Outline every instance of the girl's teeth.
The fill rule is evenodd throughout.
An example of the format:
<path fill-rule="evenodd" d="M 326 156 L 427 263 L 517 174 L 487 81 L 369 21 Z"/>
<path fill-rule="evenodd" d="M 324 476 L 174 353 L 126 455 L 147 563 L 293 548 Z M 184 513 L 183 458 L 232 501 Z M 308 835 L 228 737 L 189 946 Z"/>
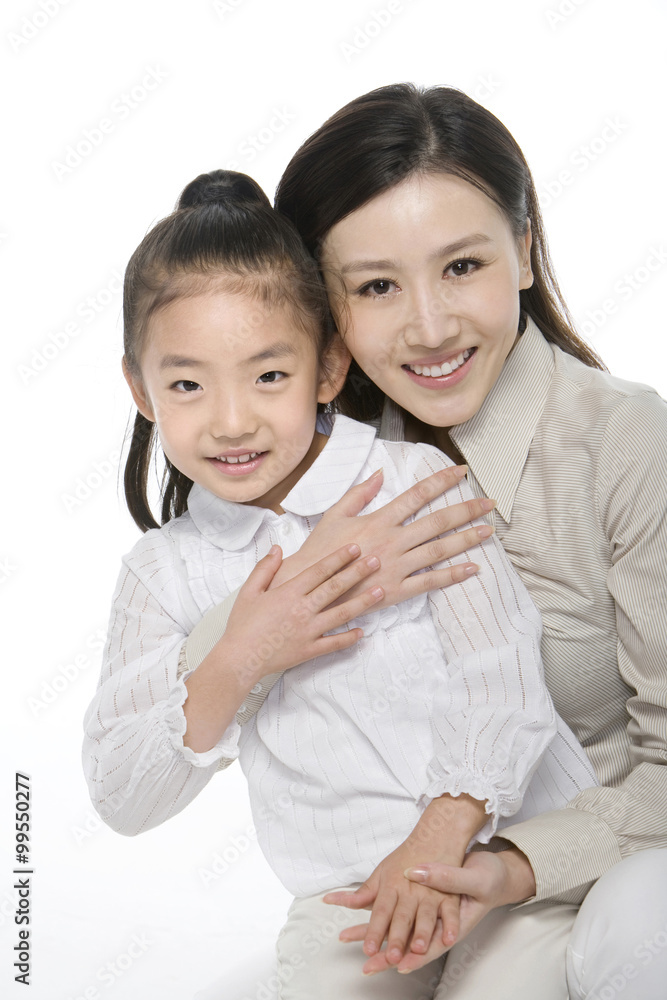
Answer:
<path fill-rule="evenodd" d="M 230 464 L 245 463 L 256 457 L 260 453 L 249 453 L 249 454 L 238 456 L 227 456 L 229 457 L 220 456 L 219 460 Z"/>

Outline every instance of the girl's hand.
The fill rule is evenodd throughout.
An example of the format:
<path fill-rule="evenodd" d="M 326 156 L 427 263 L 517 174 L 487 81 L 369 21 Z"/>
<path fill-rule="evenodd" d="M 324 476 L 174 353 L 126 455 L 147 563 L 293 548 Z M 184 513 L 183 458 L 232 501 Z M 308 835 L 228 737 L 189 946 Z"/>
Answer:
<path fill-rule="evenodd" d="M 405 875 L 408 879 L 444 893 L 460 895 L 460 929 L 457 941 L 461 941 L 493 908 L 526 900 L 535 893 L 535 878 L 528 859 L 516 847 L 496 854 L 488 851 L 471 852 L 467 855 L 461 868 L 437 863 L 421 864 L 405 871 Z M 407 973 L 419 968 L 448 951 L 450 946 L 443 944 L 442 928 L 439 923 L 424 954 L 409 951 L 398 965 L 397 971 Z M 392 967 L 384 951 L 370 959 L 363 967 L 364 974 L 373 974 Z M 341 932 L 340 939 L 345 942 L 364 940 L 368 925 L 357 925 Z"/>
<path fill-rule="evenodd" d="M 494 507 L 494 500 L 472 499 L 434 512 L 407 525 L 402 523 L 430 501 L 458 483 L 465 476 L 466 466 L 444 468 L 420 482 L 372 514 L 360 515 L 360 510 L 375 497 L 382 484 L 381 471 L 349 490 L 341 500 L 327 511 L 298 551 L 284 560 L 271 586 L 283 584 L 343 544 L 357 543 L 363 555 L 375 554 L 383 567 L 347 595 L 352 596 L 371 584 L 381 585 L 385 596 L 375 604 L 376 609 L 388 607 L 429 590 L 461 582 L 477 572 L 479 566 L 469 562 L 421 573 L 416 572 L 454 557 L 477 545 L 494 532 L 488 525 L 472 527 L 443 538 L 437 537 L 487 513 Z"/>
<path fill-rule="evenodd" d="M 377 585 L 365 585 L 366 579 L 378 570 L 380 563 L 376 556 L 361 558 L 358 545 L 351 544 L 337 550 L 279 586 L 269 589 L 281 562 L 281 550 L 277 545 L 258 563 L 241 589 L 232 609 L 225 632 L 218 645 L 224 644 L 225 662 L 234 664 L 236 677 L 243 686 L 255 683 L 266 675 L 289 668 L 320 655 L 332 653 L 350 647 L 362 637 L 362 629 L 356 628 L 328 635 L 323 634 L 345 625 L 352 619 L 363 615 L 383 598 L 385 592 Z M 347 593 L 354 589 L 354 597 Z"/>
<path fill-rule="evenodd" d="M 418 886 L 407 881 L 404 874 L 406 867 L 412 867 L 418 858 L 428 857 L 438 861 L 442 868 L 458 871 L 471 838 L 486 822 L 485 804 L 464 793 L 456 798 L 445 795 L 433 801 L 425 810 L 409 837 L 377 867 L 366 883 L 353 892 L 343 891 L 328 893 L 324 898 L 324 902 L 356 908 L 373 908 L 370 922 L 364 929 L 364 952 L 369 956 L 377 956 L 386 937 L 388 942 L 382 958 L 389 965 L 399 965 L 408 948 L 417 955 L 424 955 L 430 946 L 437 921 L 441 921 L 441 939 L 447 947 L 453 946 L 459 935 L 459 916 L 460 898 L 458 893 L 441 892 L 437 887 Z"/>

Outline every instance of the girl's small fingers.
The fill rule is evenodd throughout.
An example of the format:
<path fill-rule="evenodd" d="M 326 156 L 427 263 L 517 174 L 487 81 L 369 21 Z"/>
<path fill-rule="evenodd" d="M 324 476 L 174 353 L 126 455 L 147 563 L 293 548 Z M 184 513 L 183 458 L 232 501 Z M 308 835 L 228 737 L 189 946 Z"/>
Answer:
<path fill-rule="evenodd" d="M 254 567 L 244 585 L 244 588 L 254 593 L 261 593 L 269 589 L 270 583 L 280 567 L 282 559 L 282 549 L 277 545 L 273 545 L 268 552 Z"/>
<path fill-rule="evenodd" d="M 358 560 L 361 550 L 355 542 L 338 549 L 304 570 L 297 576 L 288 582 L 285 586 L 293 586 L 311 595 L 322 585 L 331 581 L 346 567 Z M 355 572 L 359 575 L 363 575 L 365 567 L 359 567 Z M 373 570 L 368 569 L 366 575 Z"/>
<path fill-rule="evenodd" d="M 406 952 L 408 940 L 411 936 L 417 911 L 417 905 L 416 900 L 403 899 L 396 908 L 393 915 L 390 927 L 387 933 L 387 945 L 386 952 L 387 962 L 391 965 L 397 965 L 401 960 Z"/>
<path fill-rule="evenodd" d="M 385 592 L 381 587 L 376 586 L 351 599 L 326 610 L 320 616 L 319 623 L 323 634 L 346 624 L 354 619 L 363 615 L 383 599 Z"/>
<path fill-rule="evenodd" d="M 374 903 L 366 935 L 364 940 L 363 951 L 369 958 L 379 952 L 389 929 L 396 905 L 397 897 L 396 891 L 379 893 Z"/>
<path fill-rule="evenodd" d="M 347 566 L 339 572 L 320 582 L 307 596 L 308 605 L 312 610 L 320 611 L 339 601 L 346 593 L 380 568 L 380 560 L 375 556 L 371 555 L 359 559 Z M 341 618 L 340 625 L 345 620 L 349 620 L 350 615 L 347 619 Z"/>
<path fill-rule="evenodd" d="M 436 902 L 428 902 L 424 901 L 419 907 L 415 918 L 413 935 L 410 944 L 410 950 L 414 953 L 422 955 L 426 953 L 432 939 L 439 913 L 439 909 Z"/>
<path fill-rule="evenodd" d="M 376 889 L 366 883 L 364 883 L 355 890 L 338 890 L 327 893 L 323 898 L 323 902 L 329 904 L 345 906 L 352 909 L 360 909 L 369 907 L 374 901 L 376 897 Z"/>

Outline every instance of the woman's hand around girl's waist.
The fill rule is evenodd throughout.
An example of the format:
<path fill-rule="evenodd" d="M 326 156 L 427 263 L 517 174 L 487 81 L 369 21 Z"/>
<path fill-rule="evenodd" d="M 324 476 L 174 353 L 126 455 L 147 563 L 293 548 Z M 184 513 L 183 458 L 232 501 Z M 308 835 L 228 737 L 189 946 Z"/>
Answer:
<path fill-rule="evenodd" d="M 495 502 L 486 498 L 469 500 L 436 511 L 405 525 L 405 521 L 433 499 L 459 483 L 466 473 L 466 466 L 450 466 L 424 479 L 384 506 L 370 514 L 359 513 L 377 494 L 382 484 L 381 471 L 349 490 L 341 500 L 327 511 L 298 551 L 284 560 L 270 586 L 282 585 L 343 545 L 353 543 L 358 545 L 363 556 L 377 556 L 381 565 L 372 575 L 353 585 L 345 594 L 346 599 L 360 594 L 371 586 L 380 586 L 385 594 L 374 605 L 374 610 L 389 607 L 430 590 L 462 582 L 480 569 L 475 563 L 463 562 L 453 566 L 418 572 L 445 560 L 453 558 L 476 546 L 494 532 L 489 525 L 469 527 L 443 538 L 439 536 L 486 514 L 495 506 Z"/>

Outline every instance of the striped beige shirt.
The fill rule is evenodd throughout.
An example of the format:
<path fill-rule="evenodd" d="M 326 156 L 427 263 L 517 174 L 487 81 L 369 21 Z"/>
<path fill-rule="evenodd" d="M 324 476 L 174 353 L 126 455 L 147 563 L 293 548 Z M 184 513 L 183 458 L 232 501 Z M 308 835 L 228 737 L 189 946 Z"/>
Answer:
<path fill-rule="evenodd" d="M 527 854 L 536 875 L 536 898 L 580 902 L 595 880 L 622 857 L 644 849 L 667 846 L 667 632 L 667 405 L 652 388 L 623 381 L 587 366 L 548 343 L 531 320 L 480 410 L 471 420 L 451 430 L 451 437 L 469 465 L 472 491 L 498 500 L 493 519 L 498 535 L 544 618 L 542 651 L 547 683 L 558 711 L 585 746 L 602 786 L 579 793 L 565 809 L 544 814 L 505 829 L 502 834 Z M 201 622 L 188 640 L 185 656 L 191 670 L 220 636 L 227 611 L 223 606 Z M 401 411 L 389 402 L 382 421 L 381 436 L 399 441 L 405 434 Z"/>

